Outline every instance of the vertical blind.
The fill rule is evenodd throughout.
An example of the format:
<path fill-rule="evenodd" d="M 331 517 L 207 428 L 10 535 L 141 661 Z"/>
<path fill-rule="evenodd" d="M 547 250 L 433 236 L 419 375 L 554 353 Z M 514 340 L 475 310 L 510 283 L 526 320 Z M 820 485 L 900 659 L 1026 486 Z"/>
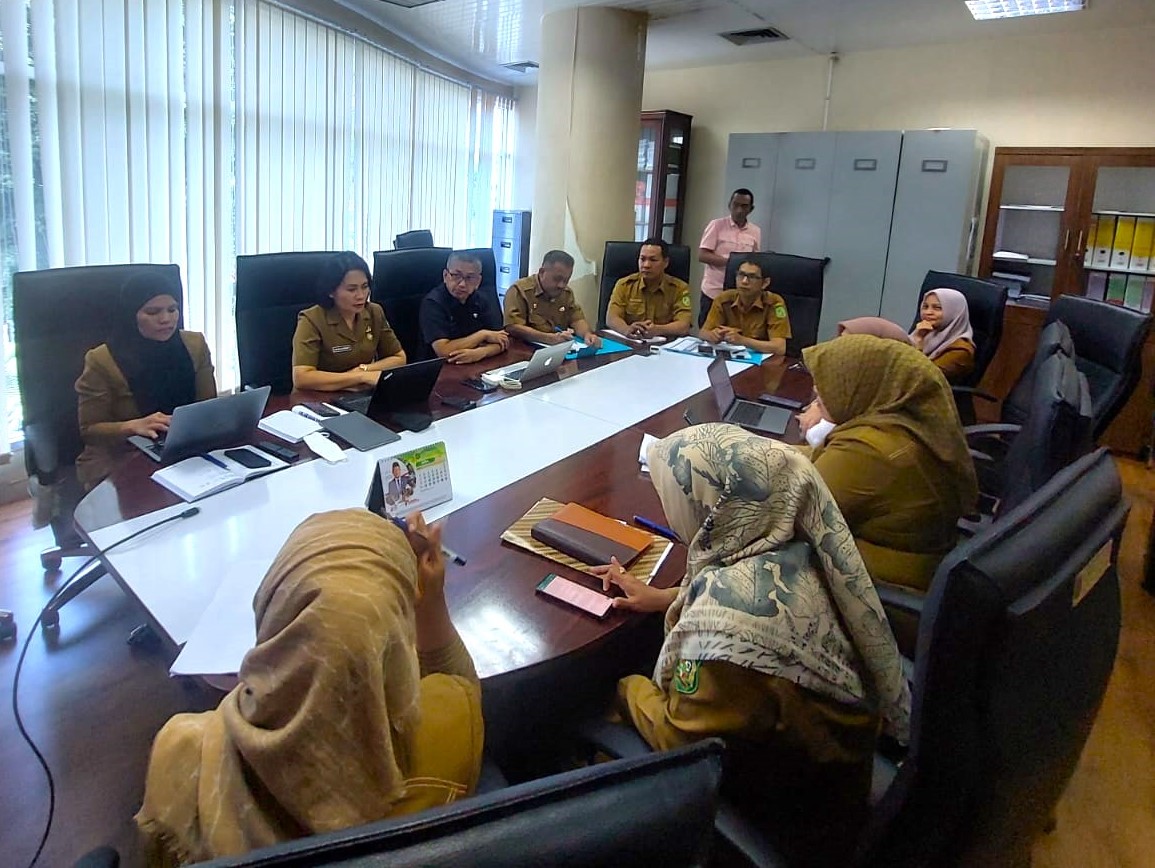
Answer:
<path fill-rule="evenodd" d="M 372 251 L 391 247 L 394 234 L 427 227 L 442 246 L 485 246 L 490 241 L 492 210 L 510 205 L 515 136 L 515 102 L 505 97 L 441 77 L 356 36 L 260 0 L 0 0 L 0 310 L 4 325 L 0 398 L 0 453 L 6 452 L 20 425 L 11 324 L 11 273 L 17 270 L 104 263 L 176 262 L 184 280 L 186 326 L 207 334 L 223 389 L 237 384 L 233 299 L 235 255 L 296 250 L 352 249 L 369 258 Z"/>

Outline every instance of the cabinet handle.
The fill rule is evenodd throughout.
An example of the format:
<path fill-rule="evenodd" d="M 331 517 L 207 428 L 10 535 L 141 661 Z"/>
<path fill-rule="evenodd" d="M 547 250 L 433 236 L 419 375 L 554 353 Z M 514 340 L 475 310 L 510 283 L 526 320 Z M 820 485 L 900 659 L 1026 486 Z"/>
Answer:
<path fill-rule="evenodd" d="M 1068 248 L 1070 232 L 1069 227 L 1065 232 L 1063 245 L 1062 248 L 1065 253 Z"/>
<path fill-rule="evenodd" d="M 1085 251 L 1084 242 L 1084 229 L 1079 229 L 1078 238 L 1075 249 L 1072 253 L 1073 258 L 1078 262 Z"/>

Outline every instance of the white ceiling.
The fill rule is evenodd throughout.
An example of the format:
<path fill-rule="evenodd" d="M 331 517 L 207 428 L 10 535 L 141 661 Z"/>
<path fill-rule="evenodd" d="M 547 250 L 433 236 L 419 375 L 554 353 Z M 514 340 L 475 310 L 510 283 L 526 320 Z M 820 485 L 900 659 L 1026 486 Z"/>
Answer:
<path fill-rule="evenodd" d="M 843 53 L 922 44 L 936 44 L 1017 35 L 1053 33 L 1155 24 L 1155 0 L 1090 0 L 1084 12 L 989 22 L 974 22 L 962 0 L 575 0 L 443 0 L 415 9 L 405 9 L 381 0 L 334 0 L 438 56 L 488 78 L 513 85 L 531 84 L 537 79 L 532 72 L 525 75 L 503 69 L 501 64 L 530 60 L 539 62 L 541 15 L 574 5 L 603 5 L 648 11 L 651 17 L 647 46 L 647 68 L 687 67 L 793 57 L 837 51 Z M 788 42 L 737 47 L 717 36 L 719 32 L 772 26 L 789 36 Z"/>

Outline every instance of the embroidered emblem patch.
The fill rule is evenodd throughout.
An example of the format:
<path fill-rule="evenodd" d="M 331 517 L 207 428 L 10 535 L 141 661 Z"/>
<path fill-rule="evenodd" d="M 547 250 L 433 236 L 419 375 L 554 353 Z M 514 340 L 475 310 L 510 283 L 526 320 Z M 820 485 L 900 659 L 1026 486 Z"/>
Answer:
<path fill-rule="evenodd" d="M 689 305 L 690 299 L 689 293 L 685 293 L 680 297 L 679 304 Z"/>
<path fill-rule="evenodd" d="M 677 692 L 688 695 L 696 693 L 699 686 L 699 671 L 700 665 L 699 661 L 680 660 L 674 674 L 674 687 Z"/>
<path fill-rule="evenodd" d="M 786 311 L 784 306 L 780 304 L 777 304 L 774 311 L 776 316 L 780 318 L 786 318 Z"/>

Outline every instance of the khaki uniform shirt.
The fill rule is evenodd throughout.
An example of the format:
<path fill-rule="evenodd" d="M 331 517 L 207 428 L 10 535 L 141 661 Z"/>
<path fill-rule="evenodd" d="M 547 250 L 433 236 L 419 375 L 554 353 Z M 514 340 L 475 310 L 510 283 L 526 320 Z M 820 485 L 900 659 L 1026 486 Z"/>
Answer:
<path fill-rule="evenodd" d="M 347 326 L 336 308 L 324 308 L 317 305 L 302 311 L 299 315 L 293 342 L 292 365 L 297 366 L 309 366 L 321 371 L 340 373 L 401 353 L 402 347 L 386 318 L 382 306 L 370 302 L 364 310 L 356 315 L 352 330 Z"/>
<path fill-rule="evenodd" d="M 689 325 L 691 321 L 690 289 L 687 283 L 668 274 L 664 275 L 658 290 L 651 291 L 646 289 L 640 273 L 635 273 L 619 280 L 614 286 L 607 312 L 621 317 L 628 325 L 643 320 L 649 320 L 658 325 L 665 325 L 677 321 Z"/>
<path fill-rule="evenodd" d="M 531 275 L 515 282 L 507 289 L 504 301 L 504 317 L 506 325 L 523 325 L 545 333 L 572 328 L 577 321 L 585 320 L 584 312 L 575 299 L 573 292 L 568 287 L 551 299 L 540 285 L 536 275 Z"/>
<path fill-rule="evenodd" d="M 949 383 L 956 384 L 962 382 L 975 368 L 975 347 L 973 343 L 965 338 L 961 338 L 947 347 L 944 351 L 931 360 L 941 370 Z"/>
<path fill-rule="evenodd" d="M 736 328 L 746 337 L 763 341 L 775 338 L 789 339 L 792 335 L 785 303 L 781 296 L 764 290 L 749 309 L 744 309 L 739 298 L 739 289 L 723 291 L 714 301 L 702 329 L 709 330 L 722 326 Z"/>

